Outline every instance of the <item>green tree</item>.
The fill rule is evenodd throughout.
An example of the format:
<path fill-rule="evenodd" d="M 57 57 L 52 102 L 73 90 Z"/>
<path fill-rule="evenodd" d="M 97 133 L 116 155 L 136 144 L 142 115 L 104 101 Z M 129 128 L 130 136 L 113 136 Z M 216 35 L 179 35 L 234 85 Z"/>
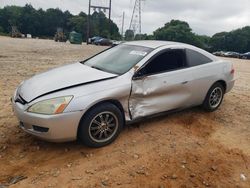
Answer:
<path fill-rule="evenodd" d="M 155 40 L 155 39 L 154 35 L 147 35 L 146 40 Z"/>
<path fill-rule="evenodd" d="M 15 6 L 7 6 L 1 9 L 0 10 L 0 22 L 1 32 L 7 33 L 11 32 L 11 26 L 17 26 L 21 33 L 27 34 L 28 32 L 34 36 L 52 38 L 54 35 L 58 27 L 62 28 L 66 34 L 74 30 L 82 34 L 84 40 L 86 39 L 87 23 L 87 15 L 81 11 L 78 15 L 73 15 L 68 11 L 64 12 L 57 8 L 57 9 L 50 8 L 45 11 L 42 9 L 37 10 L 33 8 L 31 4 L 27 4 L 23 7 Z M 104 37 L 107 37 L 115 39 L 120 39 L 119 30 L 117 26 L 113 21 L 109 22 L 109 20 L 104 13 L 100 12 L 101 13 L 96 12 L 91 15 L 91 32 L 92 36 L 97 35 Z"/>
<path fill-rule="evenodd" d="M 69 26 L 70 30 L 73 30 L 77 32 L 82 34 L 83 38 L 83 40 L 86 40 L 85 35 L 86 35 L 85 31 L 87 30 L 87 17 L 85 16 L 74 16 L 70 18 L 68 24 L 68 28 Z"/>
<path fill-rule="evenodd" d="M 147 34 L 136 34 L 134 40 L 147 40 Z"/>
<path fill-rule="evenodd" d="M 30 4 L 26 4 L 23 8 L 19 19 L 20 23 L 18 27 L 21 32 L 27 34 L 32 34 L 33 36 L 37 36 L 37 31 L 39 30 L 40 26 L 40 22 L 39 18 L 38 13 Z"/>
<path fill-rule="evenodd" d="M 111 22 L 109 22 L 109 20 L 105 15 L 103 12 L 97 13 L 99 12 L 94 12 L 91 16 L 91 23 L 90 32 L 92 36 L 91 37 L 95 36 L 99 36 L 109 38 L 116 39 L 120 39 L 121 37 L 119 33 L 119 29 L 115 23 L 111 20 Z"/>
<path fill-rule="evenodd" d="M 163 40 L 181 42 L 191 44 L 200 47 L 202 47 L 202 43 L 201 42 L 192 31 L 192 29 L 190 28 L 188 23 L 183 21 L 177 20 L 172 20 L 168 23 L 166 23 L 164 27 L 157 29 L 154 33 L 154 38 L 157 40 Z"/>
<path fill-rule="evenodd" d="M 7 6 L 2 9 L 0 9 L 0 25 L 2 28 L 3 32 L 8 33 L 12 32 L 11 31 L 11 26 L 15 26 L 19 27 L 20 25 L 20 20 L 22 12 L 22 8 L 17 6 Z"/>
<path fill-rule="evenodd" d="M 204 35 L 195 35 L 197 39 L 201 45 L 200 47 L 208 51 L 211 51 L 211 44 L 210 43 L 211 37 Z"/>
<path fill-rule="evenodd" d="M 134 39 L 134 31 L 132 30 L 128 30 L 130 29 L 126 30 L 125 35 L 125 40 L 130 41 Z"/>
<path fill-rule="evenodd" d="M 213 36 L 212 36 L 210 44 L 211 44 L 213 52 L 214 51 L 234 51 L 243 53 L 246 52 L 250 51 L 250 26 L 248 26 L 240 29 L 234 30 L 230 32 L 224 32 L 218 33 Z"/>

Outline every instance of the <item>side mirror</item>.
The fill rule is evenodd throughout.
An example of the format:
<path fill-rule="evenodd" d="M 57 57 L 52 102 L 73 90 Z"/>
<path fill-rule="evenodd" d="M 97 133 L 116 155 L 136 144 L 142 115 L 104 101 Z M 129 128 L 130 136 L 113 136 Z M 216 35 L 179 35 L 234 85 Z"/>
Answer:
<path fill-rule="evenodd" d="M 146 74 L 146 73 L 145 69 L 141 69 L 135 73 L 133 77 L 133 81 L 134 80 L 142 79 Z"/>

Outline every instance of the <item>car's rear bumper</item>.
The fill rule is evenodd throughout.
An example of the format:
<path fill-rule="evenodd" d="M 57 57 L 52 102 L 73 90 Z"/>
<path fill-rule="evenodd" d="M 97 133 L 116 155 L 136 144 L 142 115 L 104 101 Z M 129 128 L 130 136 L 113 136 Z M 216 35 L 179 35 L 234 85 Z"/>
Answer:
<path fill-rule="evenodd" d="M 15 114 L 19 120 L 21 129 L 28 133 L 33 135 L 41 139 L 53 142 L 60 142 L 71 141 L 76 140 L 77 136 L 77 131 L 80 120 L 82 116 L 82 112 L 80 111 L 65 113 L 54 115 L 44 115 L 40 114 L 30 113 L 24 110 L 24 105 L 12 101 L 12 103 L 13 109 Z"/>
<path fill-rule="evenodd" d="M 234 86 L 235 82 L 235 79 L 232 80 L 228 82 L 227 81 L 227 86 L 226 93 L 230 92 Z"/>

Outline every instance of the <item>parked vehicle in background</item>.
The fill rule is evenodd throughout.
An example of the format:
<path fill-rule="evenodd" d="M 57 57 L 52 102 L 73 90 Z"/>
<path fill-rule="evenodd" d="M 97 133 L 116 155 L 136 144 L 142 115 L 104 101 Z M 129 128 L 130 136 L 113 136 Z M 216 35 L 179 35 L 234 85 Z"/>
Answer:
<path fill-rule="evenodd" d="M 104 38 L 100 38 L 102 39 L 96 40 L 94 42 L 95 45 L 107 46 L 111 46 L 112 45 L 112 41 L 108 39 Z"/>
<path fill-rule="evenodd" d="M 225 53 L 224 51 L 216 51 L 218 52 L 213 52 L 213 55 L 219 56 L 223 56 L 222 57 L 226 54 Z"/>
<path fill-rule="evenodd" d="M 224 54 L 224 57 L 239 58 L 240 57 L 240 53 L 236 52 L 227 52 Z"/>
<path fill-rule="evenodd" d="M 246 52 L 248 53 L 241 54 L 240 57 L 242 59 L 250 59 L 250 52 Z"/>
<path fill-rule="evenodd" d="M 125 123 L 133 122 L 151 116 L 165 112 L 178 111 L 189 107 L 202 105 L 205 110 L 211 112 L 217 110 L 222 103 L 224 94 L 230 91 L 234 85 L 234 71 L 233 64 L 227 60 L 220 59 L 205 51 L 193 46 L 181 43 L 162 41 L 132 41 L 110 48 L 84 61 L 57 68 L 35 76 L 21 83 L 16 90 L 12 99 L 13 109 L 20 122 L 20 128 L 30 134 L 46 140 L 59 142 L 76 140 L 78 138 L 86 145 L 92 147 L 100 147 L 111 143 L 117 138 Z"/>
<path fill-rule="evenodd" d="M 92 37 L 90 40 L 91 45 L 92 44 L 104 46 L 113 46 L 113 45 L 113 41 L 109 39 L 98 36 L 94 36 L 96 37 Z M 117 44 L 114 45 L 115 47 Z"/>
<path fill-rule="evenodd" d="M 102 39 L 103 38 L 99 36 L 95 36 L 89 39 L 91 40 L 89 42 L 92 44 L 94 44 L 95 41 Z"/>
<path fill-rule="evenodd" d="M 118 41 L 114 40 L 110 42 L 112 42 L 112 45 L 113 47 L 123 43 L 123 41 Z"/>

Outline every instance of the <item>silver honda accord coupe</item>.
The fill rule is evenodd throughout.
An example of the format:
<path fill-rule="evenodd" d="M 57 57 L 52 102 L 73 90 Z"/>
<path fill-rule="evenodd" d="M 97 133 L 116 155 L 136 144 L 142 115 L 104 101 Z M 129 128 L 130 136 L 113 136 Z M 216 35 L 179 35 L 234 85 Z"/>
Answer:
<path fill-rule="evenodd" d="M 79 139 L 86 145 L 92 147 L 100 147 L 109 144 L 116 139 L 126 123 L 137 121 L 143 118 L 162 113 L 176 111 L 190 107 L 200 105 L 207 111 L 214 111 L 219 107 L 223 99 L 224 94 L 230 91 L 234 84 L 234 69 L 232 63 L 222 60 L 203 50 L 187 44 L 162 41 L 136 41 L 124 43 L 106 50 L 84 61 L 53 69 L 35 76 L 21 83 L 16 90 L 12 99 L 13 109 L 20 122 L 20 126 L 24 131 L 42 139 L 57 142 L 70 141 Z"/>

